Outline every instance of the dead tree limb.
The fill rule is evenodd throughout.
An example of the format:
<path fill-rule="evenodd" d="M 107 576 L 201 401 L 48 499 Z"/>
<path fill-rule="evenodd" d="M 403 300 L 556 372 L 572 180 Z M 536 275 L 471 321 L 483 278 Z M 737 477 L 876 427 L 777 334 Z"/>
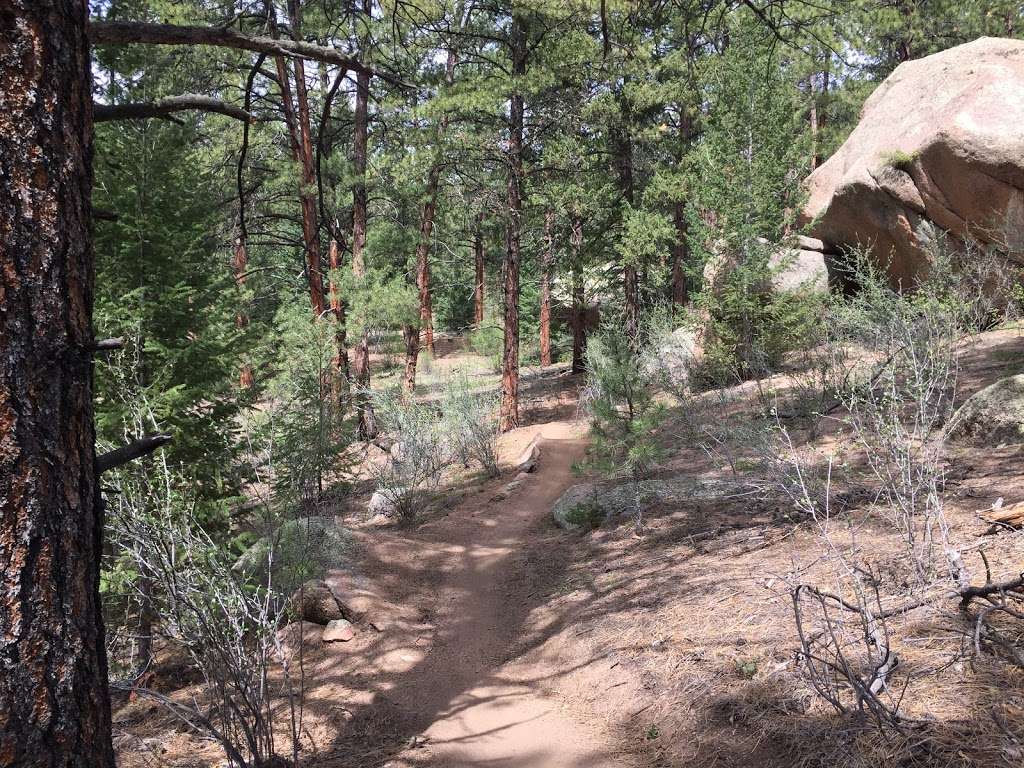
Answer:
<path fill-rule="evenodd" d="M 123 465 L 133 460 L 148 454 L 171 441 L 172 437 L 168 434 L 155 434 L 142 437 L 126 445 L 96 457 L 95 464 L 96 473 L 99 474 Z"/>
<path fill-rule="evenodd" d="M 94 351 L 99 352 L 111 351 L 123 348 L 124 344 L 123 336 L 96 341 L 94 345 Z"/>
<path fill-rule="evenodd" d="M 249 123 L 254 121 L 254 116 L 246 110 L 211 97 L 192 94 L 185 94 L 178 96 L 167 97 L 151 102 L 116 104 L 112 105 L 102 104 L 93 104 L 94 122 L 162 118 L 176 112 L 196 110 L 221 114 Z"/>
<path fill-rule="evenodd" d="M 237 49 L 272 55 L 279 55 L 295 57 L 339 65 L 353 71 L 367 73 L 397 85 L 407 86 L 400 79 L 364 64 L 335 48 L 302 41 L 253 35 L 228 27 L 185 26 L 138 22 L 103 21 L 90 23 L 90 37 L 93 43 L 116 44 L 199 45 Z"/>

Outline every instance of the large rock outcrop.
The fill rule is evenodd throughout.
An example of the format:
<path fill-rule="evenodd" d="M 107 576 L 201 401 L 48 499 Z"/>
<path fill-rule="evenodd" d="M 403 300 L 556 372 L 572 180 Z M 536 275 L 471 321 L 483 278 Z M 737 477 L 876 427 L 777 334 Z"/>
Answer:
<path fill-rule="evenodd" d="M 804 221 L 814 221 L 810 232 L 832 251 L 870 245 L 874 259 L 886 268 L 893 282 L 908 287 L 926 274 L 929 264 L 927 241 L 941 230 L 958 237 L 968 234 L 981 243 L 1001 243 L 1016 253 L 1024 250 L 1024 41 L 983 38 L 934 55 L 901 64 L 876 90 L 864 105 L 860 122 L 839 150 L 807 178 L 809 198 L 804 210 Z"/>

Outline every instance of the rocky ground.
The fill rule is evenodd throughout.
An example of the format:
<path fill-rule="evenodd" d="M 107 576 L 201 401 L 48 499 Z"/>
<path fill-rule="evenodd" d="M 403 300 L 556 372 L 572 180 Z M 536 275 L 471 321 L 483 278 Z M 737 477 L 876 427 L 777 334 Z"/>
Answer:
<path fill-rule="evenodd" d="M 739 448 L 727 461 L 686 441 L 691 413 L 671 411 L 659 433 L 673 455 L 645 490 L 645 528 L 639 537 L 625 509 L 621 481 L 573 471 L 586 450 L 585 425 L 575 420 L 576 380 L 557 369 L 528 382 L 528 425 L 503 438 L 501 454 L 508 473 L 497 481 L 463 480 L 452 500 L 412 526 L 375 526 L 356 515 L 347 519 L 360 556 L 353 567 L 331 571 L 325 581 L 356 609 L 349 639 L 324 644 L 320 626 L 303 625 L 306 692 L 303 741 L 308 764 L 330 766 L 556 766 L 598 768 L 617 766 L 1017 766 L 1024 758 L 1024 673 L 964 646 L 967 627 L 955 601 L 905 613 L 891 624 L 904 672 L 903 710 L 919 724 L 893 741 L 840 719 L 808 690 L 794 663 L 796 640 L 790 591 L 795 582 L 829 585 L 818 531 L 766 482 L 753 447 Z M 983 512 L 1024 501 L 1024 471 L 1019 446 L 962 442 L 951 446 L 945 502 L 953 539 L 963 546 L 977 581 L 985 571 L 973 554 L 983 546 L 996 577 L 1021 571 L 1021 535 L 992 525 Z M 199 741 L 149 704 L 135 701 L 116 712 L 122 765 L 211 765 L 223 760 L 216 746 Z M 837 495 L 845 500 L 843 513 L 876 568 L 898 576 L 901 567 L 891 531 L 869 514 L 870 495 L 857 494 L 864 466 L 846 436 L 826 427 L 801 449 L 837 457 Z M 1017 373 L 1024 362 L 1024 335 L 1012 328 L 985 334 L 964 347 L 959 382 L 960 401 L 1005 375 Z M 551 510 L 574 485 L 603 509 L 595 527 L 557 528 Z M 707 398 L 702 418 L 743 421 L 758 407 L 752 384 Z M 532 443 L 541 447 L 534 471 L 514 482 L 516 461 Z M 349 514 L 363 509 L 366 497 L 354 501 Z"/>

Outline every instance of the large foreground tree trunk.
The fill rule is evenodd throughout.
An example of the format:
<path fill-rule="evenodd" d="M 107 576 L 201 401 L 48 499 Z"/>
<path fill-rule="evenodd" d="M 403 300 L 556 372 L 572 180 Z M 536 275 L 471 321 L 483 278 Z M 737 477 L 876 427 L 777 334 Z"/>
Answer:
<path fill-rule="evenodd" d="M 0 7 L 0 292 L 0 706 L 0 766 L 114 768 L 107 672 L 99 593 L 102 517 L 96 478 L 91 382 L 93 275 L 90 223 L 91 153 L 91 87 L 85 0 L 6 0 Z"/>
<path fill-rule="evenodd" d="M 552 365 L 550 337 L 551 297 L 550 274 L 554 259 L 554 236 L 553 232 L 555 214 L 552 209 L 545 212 L 545 251 L 542 258 L 541 271 L 539 325 L 540 366 L 548 366 Z"/>
<path fill-rule="evenodd" d="M 503 433 L 519 426 L 518 386 L 519 382 L 519 336 L 520 248 L 522 201 L 524 118 L 524 101 L 520 82 L 514 82 L 510 106 L 510 138 L 508 156 L 507 206 L 508 210 L 506 253 L 503 272 L 504 336 L 501 397 L 499 427 Z M 525 29 L 519 16 L 513 13 L 510 41 L 514 76 L 517 80 L 525 75 L 527 50 Z"/>

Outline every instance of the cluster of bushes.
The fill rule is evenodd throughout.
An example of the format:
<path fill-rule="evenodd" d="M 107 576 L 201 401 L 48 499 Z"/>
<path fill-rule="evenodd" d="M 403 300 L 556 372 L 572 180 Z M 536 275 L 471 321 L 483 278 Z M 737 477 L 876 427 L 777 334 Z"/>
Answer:
<path fill-rule="evenodd" d="M 867 254 L 850 254 L 847 277 L 855 289 L 847 295 L 796 293 L 775 296 L 758 289 L 767 274 L 763 261 L 736 267 L 720 290 L 703 298 L 705 345 L 685 375 L 667 369 L 659 355 L 642 353 L 645 343 L 622 343 L 623 333 L 612 327 L 599 334 L 588 357 L 595 442 L 598 452 L 644 472 L 655 459 L 656 406 L 651 406 L 652 388 L 667 385 L 682 399 L 686 437 L 734 468 L 751 468 L 786 498 L 820 539 L 821 564 L 829 570 L 829 587 L 805 583 L 799 572 L 792 575 L 792 596 L 800 666 L 808 686 L 839 713 L 867 719 L 888 734 L 905 734 L 912 724 L 901 708 L 904 692 L 916 673 L 903 667 L 891 624 L 911 610 L 961 605 L 965 638 L 970 649 L 1024 667 L 1019 624 L 1024 588 L 1021 578 L 998 581 L 975 541 L 958 541 L 947 519 L 944 500 L 947 459 L 946 428 L 954 412 L 961 344 L 974 333 L 1017 314 L 1021 276 L 995 254 L 947 244 L 937 236 L 930 244 L 931 273 L 910 292 L 897 292 Z M 890 552 L 873 551 L 857 539 L 855 525 L 847 525 L 835 489 L 840 480 L 866 490 L 870 516 L 892 534 Z M 826 418 L 848 435 L 863 462 L 854 474 L 806 448 Z M 725 404 L 730 385 L 752 379 L 761 408 L 741 421 L 719 418 L 700 403 Z M 664 325 L 653 324 L 647 341 L 665 340 Z M 645 360 L 657 376 L 652 380 L 633 373 Z M 877 567 L 879 558 L 898 564 L 892 572 Z M 971 573 L 976 567 L 985 578 L 981 587 Z M 589 521 L 586 509 L 579 510 L 580 522 Z"/>
<path fill-rule="evenodd" d="M 372 392 L 374 407 L 382 430 L 396 441 L 392 448 L 390 460 L 373 466 L 378 492 L 386 500 L 385 508 L 403 519 L 411 519 L 431 502 L 442 480 L 445 470 L 457 463 L 467 468 L 475 464 L 491 477 L 500 474 L 497 459 L 497 396 L 493 390 L 480 390 L 463 374 L 447 380 L 440 402 L 418 402 L 399 392 Z"/>

